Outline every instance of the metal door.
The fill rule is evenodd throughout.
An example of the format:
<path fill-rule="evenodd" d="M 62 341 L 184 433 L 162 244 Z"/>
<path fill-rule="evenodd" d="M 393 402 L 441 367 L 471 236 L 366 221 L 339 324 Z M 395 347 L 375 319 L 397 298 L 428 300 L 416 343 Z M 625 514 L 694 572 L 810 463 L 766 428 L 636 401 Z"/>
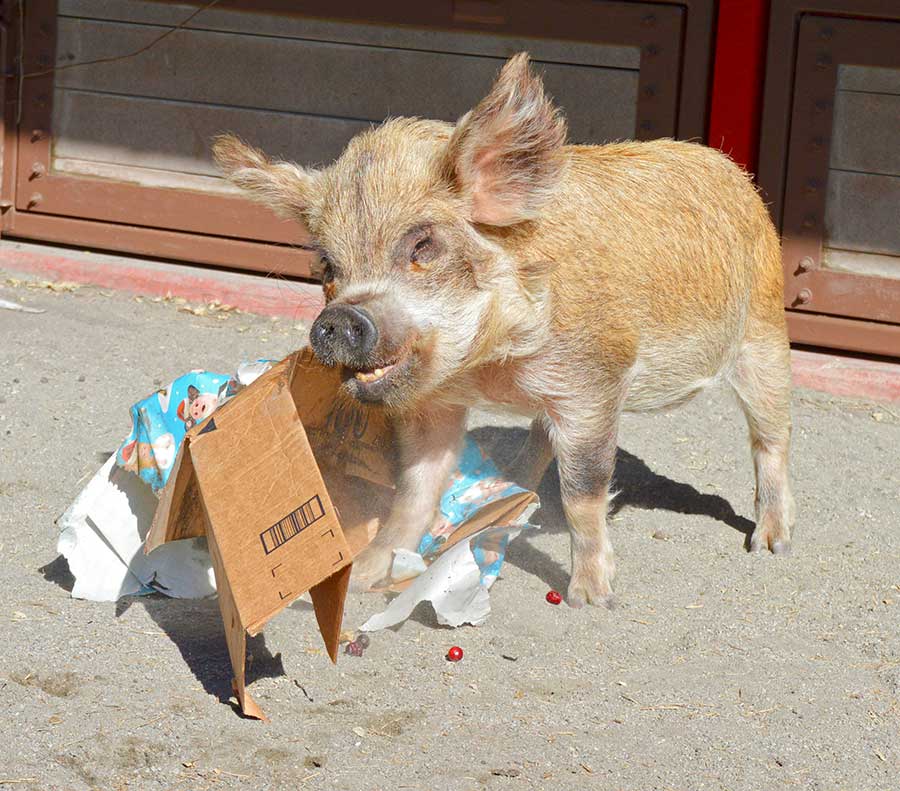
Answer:
<path fill-rule="evenodd" d="M 784 204 L 783 229 L 787 306 L 793 309 L 900 324 L 900 23 L 829 18 L 810 15 L 801 20 Z"/>
<path fill-rule="evenodd" d="M 772 0 L 759 153 L 759 184 L 784 241 L 785 305 L 792 341 L 805 344 L 900 357 L 900 5 L 894 0 Z"/>
<path fill-rule="evenodd" d="M 623 137 L 702 136 L 705 121 L 706 71 L 712 20 L 712 3 L 691 0 L 691 25 L 686 3 L 570 2 L 563 0 L 512 0 L 423 3 L 305 2 L 301 18 L 292 13 L 298 4 L 276 0 L 223 0 L 180 26 L 190 12 L 183 4 L 101 0 L 31 0 L 24 4 L 20 50 L 17 104 L 7 103 L 6 125 L 19 131 L 4 155 L 6 196 L 12 204 L 3 217 L 5 234 L 302 276 L 309 274 L 308 255 L 295 247 L 306 241 L 303 228 L 243 199 L 218 178 L 208 156 L 209 139 L 219 131 L 237 131 L 269 151 L 307 163 L 327 163 L 351 135 L 388 115 L 422 115 L 454 120 L 485 92 L 506 55 L 528 48 L 569 117 L 574 138 L 583 143 Z M 686 35 L 694 46 L 689 53 L 683 46 Z"/>

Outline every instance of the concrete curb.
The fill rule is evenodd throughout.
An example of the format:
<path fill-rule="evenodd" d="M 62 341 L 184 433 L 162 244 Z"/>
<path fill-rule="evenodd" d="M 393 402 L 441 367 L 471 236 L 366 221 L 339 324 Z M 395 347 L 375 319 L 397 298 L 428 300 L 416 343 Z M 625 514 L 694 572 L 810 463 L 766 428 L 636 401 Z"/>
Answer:
<path fill-rule="evenodd" d="M 320 288 L 316 285 L 277 278 L 243 274 L 215 269 L 16 242 L 0 241 L 0 268 L 43 278 L 93 285 L 141 295 L 182 297 L 190 302 L 205 303 L 216 300 L 256 314 L 286 318 L 296 321 L 312 322 L 324 304 Z M 792 353 L 793 385 L 840 396 L 898 403 L 900 399 L 900 364 L 891 363 L 794 349 Z"/>

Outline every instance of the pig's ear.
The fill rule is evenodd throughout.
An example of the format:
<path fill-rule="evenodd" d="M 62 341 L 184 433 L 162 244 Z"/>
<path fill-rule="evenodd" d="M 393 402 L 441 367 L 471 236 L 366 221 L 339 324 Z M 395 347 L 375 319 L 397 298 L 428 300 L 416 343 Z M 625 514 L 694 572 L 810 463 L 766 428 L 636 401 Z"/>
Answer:
<path fill-rule="evenodd" d="M 262 152 L 248 145 L 234 135 L 222 135 L 215 138 L 212 150 L 215 160 L 229 180 L 247 193 L 249 197 L 270 207 L 282 216 L 291 217 L 306 211 L 312 199 L 315 188 L 316 173 L 294 163 L 270 159 Z"/>
<path fill-rule="evenodd" d="M 520 53 L 505 63 L 491 91 L 474 109 L 460 119 L 449 143 L 446 174 L 455 190 L 469 201 L 471 219 L 475 222 L 498 226 L 510 225 L 536 217 L 558 183 L 564 164 L 562 148 L 566 134 L 566 121 L 545 94 L 541 80 L 530 71 L 527 53 Z"/>

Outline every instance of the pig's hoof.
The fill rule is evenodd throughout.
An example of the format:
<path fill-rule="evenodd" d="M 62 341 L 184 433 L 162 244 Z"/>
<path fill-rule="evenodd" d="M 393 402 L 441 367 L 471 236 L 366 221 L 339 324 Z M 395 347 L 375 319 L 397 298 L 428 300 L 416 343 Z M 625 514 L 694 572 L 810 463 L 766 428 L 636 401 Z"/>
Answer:
<path fill-rule="evenodd" d="M 754 530 L 750 540 L 750 551 L 754 553 L 759 553 L 765 550 L 769 550 L 776 555 L 788 555 L 791 551 L 791 544 L 790 539 L 786 536 L 782 530 L 776 530 L 763 526 L 759 526 Z"/>
<path fill-rule="evenodd" d="M 789 541 L 785 540 L 774 540 L 770 546 L 771 552 L 776 555 L 789 555 L 791 552 L 791 545 Z"/>
<path fill-rule="evenodd" d="M 571 608 L 580 608 L 587 604 L 613 609 L 615 605 L 614 595 L 608 582 L 595 577 L 586 576 L 573 576 L 567 592 L 567 602 Z"/>
<path fill-rule="evenodd" d="M 393 557 L 392 551 L 374 547 L 370 547 L 354 560 L 351 576 L 350 586 L 352 591 L 359 592 L 368 591 L 373 587 L 386 580 L 389 574 Z"/>

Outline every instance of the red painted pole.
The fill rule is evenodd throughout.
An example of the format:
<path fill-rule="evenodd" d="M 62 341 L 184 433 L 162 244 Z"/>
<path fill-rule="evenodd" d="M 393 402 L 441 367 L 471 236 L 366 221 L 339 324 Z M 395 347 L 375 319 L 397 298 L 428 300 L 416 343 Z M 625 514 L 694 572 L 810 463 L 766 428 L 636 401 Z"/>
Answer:
<path fill-rule="evenodd" d="M 709 144 L 722 150 L 751 172 L 755 172 L 758 159 L 758 147 L 765 60 L 765 50 L 770 0 L 720 0 L 718 14 L 711 108 L 708 135 Z"/>

